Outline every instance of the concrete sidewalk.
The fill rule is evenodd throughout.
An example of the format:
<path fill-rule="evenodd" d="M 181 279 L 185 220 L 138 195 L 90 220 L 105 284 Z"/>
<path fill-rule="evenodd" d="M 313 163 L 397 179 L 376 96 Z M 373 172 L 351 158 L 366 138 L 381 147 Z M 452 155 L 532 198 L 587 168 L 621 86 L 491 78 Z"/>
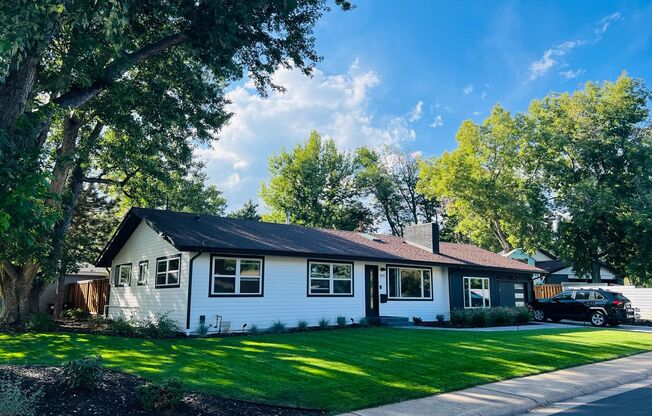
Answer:
<path fill-rule="evenodd" d="M 628 357 L 537 375 L 497 382 L 455 392 L 442 394 L 374 408 L 360 410 L 345 414 L 349 416 L 501 416 L 521 414 L 538 407 L 607 389 L 620 385 L 639 381 L 652 376 L 652 351 Z"/>

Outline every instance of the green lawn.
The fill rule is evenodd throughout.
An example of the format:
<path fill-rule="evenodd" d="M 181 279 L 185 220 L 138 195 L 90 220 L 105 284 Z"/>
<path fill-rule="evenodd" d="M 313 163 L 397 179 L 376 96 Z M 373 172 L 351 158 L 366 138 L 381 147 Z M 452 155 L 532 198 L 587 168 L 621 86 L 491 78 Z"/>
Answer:
<path fill-rule="evenodd" d="M 101 354 L 107 367 L 155 379 L 176 376 L 182 378 L 190 389 L 223 396 L 275 404 L 344 411 L 415 398 L 509 378 L 614 358 L 652 349 L 652 334 L 607 330 L 586 329 L 501 332 L 426 331 L 382 328 L 367 328 L 289 334 L 220 338 L 161 340 L 148 340 L 76 334 L 0 334 L 0 361 L 22 364 L 58 364 L 65 360 L 91 354 Z"/>

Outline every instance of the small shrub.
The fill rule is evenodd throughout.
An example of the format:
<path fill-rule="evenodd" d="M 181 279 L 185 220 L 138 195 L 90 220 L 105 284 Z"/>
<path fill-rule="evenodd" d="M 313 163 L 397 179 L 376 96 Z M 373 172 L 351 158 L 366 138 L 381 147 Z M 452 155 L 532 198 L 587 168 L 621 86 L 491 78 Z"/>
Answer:
<path fill-rule="evenodd" d="M 336 319 L 336 324 L 337 322 L 338 327 L 345 327 L 347 322 L 346 318 L 342 316 L 338 316 Z"/>
<path fill-rule="evenodd" d="M 304 320 L 299 320 L 297 324 L 297 328 L 299 331 L 303 331 L 307 330 L 308 326 L 308 322 Z"/>
<path fill-rule="evenodd" d="M 366 317 L 361 317 L 359 321 L 359 325 L 364 327 L 369 325 L 368 321 Z"/>
<path fill-rule="evenodd" d="M 210 328 L 208 324 L 202 323 L 197 328 L 197 332 L 198 336 L 203 337 L 207 336 L 208 333 Z"/>
<path fill-rule="evenodd" d="M 90 356 L 85 358 L 73 360 L 64 363 L 62 370 L 62 374 L 63 378 L 62 383 L 71 390 L 84 389 L 90 390 L 96 388 L 102 377 L 103 373 L 102 361 L 100 356 Z"/>
<path fill-rule="evenodd" d="M 515 309 L 514 318 L 516 324 L 521 325 L 529 323 L 532 319 L 531 312 L 527 307 L 517 307 L 513 309 Z"/>
<path fill-rule="evenodd" d="M 419 317 L 413 317 L 412 320 L 415 325 L 421 325 L 423 323 L 423 319 Z"/>
<path fill-rule="evenodd" d="M 509 308 L 500 307 L 490 308 L 489 317 L 489 322 L 488 322 L 490 326 L 505 326 L 512 325 L 514 322 L 513 316 Z"/>
<path fill-rule="evenodd" d="M 51 316 L 47 314 L 39 313 L 30 314 L 25 324 L 25 328 L 29 331 L 40 332 L 48 332 L 54 330 L 55 326 L 54 322 Z"/>
<path fill-rule="evenodd" d="M 328 319 L 322 318 L 319 322 L 319 327 L 322 329 L 326 329 L 328 328 L 330 323 Z"/>
<path fill-rule="evenodd" d="M 157 313 L 153 319 L 145 319 L 140 326 L 139 331 L 143 336 L 153 338 L 171 338 L 176 336 L 179 331 L 179 328 L 176 321 L 169 316 L 169 312 L 164 313 Z"/>
<path fill-rule="evenodd" d="M 478 309 L 473 309 L 470 313 L 469 319 L 468 323 L 474 327 L 487 327 L 490 321 L 490 316 L 489 311 L 485 308 L 476 308 Z"/>
<path fill-rule="evenodd" d="M 260 331 L 257 325 L 254 324 L 250 326 L 249 332 L 251 335 L 255 335 L 260 333 Z"/>
<path fill-rule="evenodd" d="M 121 336 L 132 336 L 138 333 L 138 329 L 137 324 L 133 319 L 127 319 L 123 317 L 119 317 L 108 321 L 108 330 L 110 334 Z"/>
<path fill-rule="evenodd" d="M 171 412 L 183 401 L 183 385 L 180 379 L 174 378 L 170 378 L 162 382 L 148 382 L 136 388 L 137 395 L 144 409 L 149 411 L 166 412 Z"/>
<path fill-rule="evenodd" d="M 61 318 L 68 320 L 80 321 L 84 321 L 89 320 L 91 316 L 89 312 L 84 309 L 80 308 L 76 308 L 72 309 L 68 309 L 61 312 Z"/>
<path fill-rule="evenodd" d="M 439 324 L 443 324 L 445 321 L 445 316 L 442 314 L 437 314 L 436 316 L 436 320 Z"/>
<path fill-rule="evenodd" d="M 455 327 L 461 327 L 465 325 L 466 321 L 466 310 L 454 309 L 450 311 L 450 318 L 451 324 Z"/>
<path fill-rule="evenodd" d="M 36 415 L 36 407 L 38 402 L 43 395 L 41 388 L 33 389 L 22 389 L 19 384 L 4 377 L 0 379 L 0 416 L 32 416 Z"/>
<path fill-rule="evenodd" d="M 282 333 L 286 331 L 286 324 L 279 320 L 275 320 L 269 330 L 269 332 L 274 333 Z"/>

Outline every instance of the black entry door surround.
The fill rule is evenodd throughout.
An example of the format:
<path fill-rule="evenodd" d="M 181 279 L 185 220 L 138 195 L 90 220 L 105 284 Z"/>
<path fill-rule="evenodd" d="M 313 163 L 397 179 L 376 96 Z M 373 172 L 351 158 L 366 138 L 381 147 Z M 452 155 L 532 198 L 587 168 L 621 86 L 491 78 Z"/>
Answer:
<path fill-rule="evenodd" d="M 370 318 L 379 317 L 379 267 L 372 265 L 365 265 L 365 295 L 366 317 Z"/>

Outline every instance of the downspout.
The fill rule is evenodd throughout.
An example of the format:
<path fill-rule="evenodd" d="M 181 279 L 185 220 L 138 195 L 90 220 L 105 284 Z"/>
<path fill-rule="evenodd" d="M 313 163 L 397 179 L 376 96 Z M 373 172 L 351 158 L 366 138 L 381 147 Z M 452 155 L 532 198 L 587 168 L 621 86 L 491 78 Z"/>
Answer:
<path fill-rule="evenodd" d="M 190 259 L 189 266 L 188 289 L 186 319 L 186 336 L 190 335 L 190 322 L 191 310 L 192 290 L 192 286 L 193 268 L 194 260 L 199 257 L 203 253 L 199 250 L 196 255 L 195 255 Z"/>

